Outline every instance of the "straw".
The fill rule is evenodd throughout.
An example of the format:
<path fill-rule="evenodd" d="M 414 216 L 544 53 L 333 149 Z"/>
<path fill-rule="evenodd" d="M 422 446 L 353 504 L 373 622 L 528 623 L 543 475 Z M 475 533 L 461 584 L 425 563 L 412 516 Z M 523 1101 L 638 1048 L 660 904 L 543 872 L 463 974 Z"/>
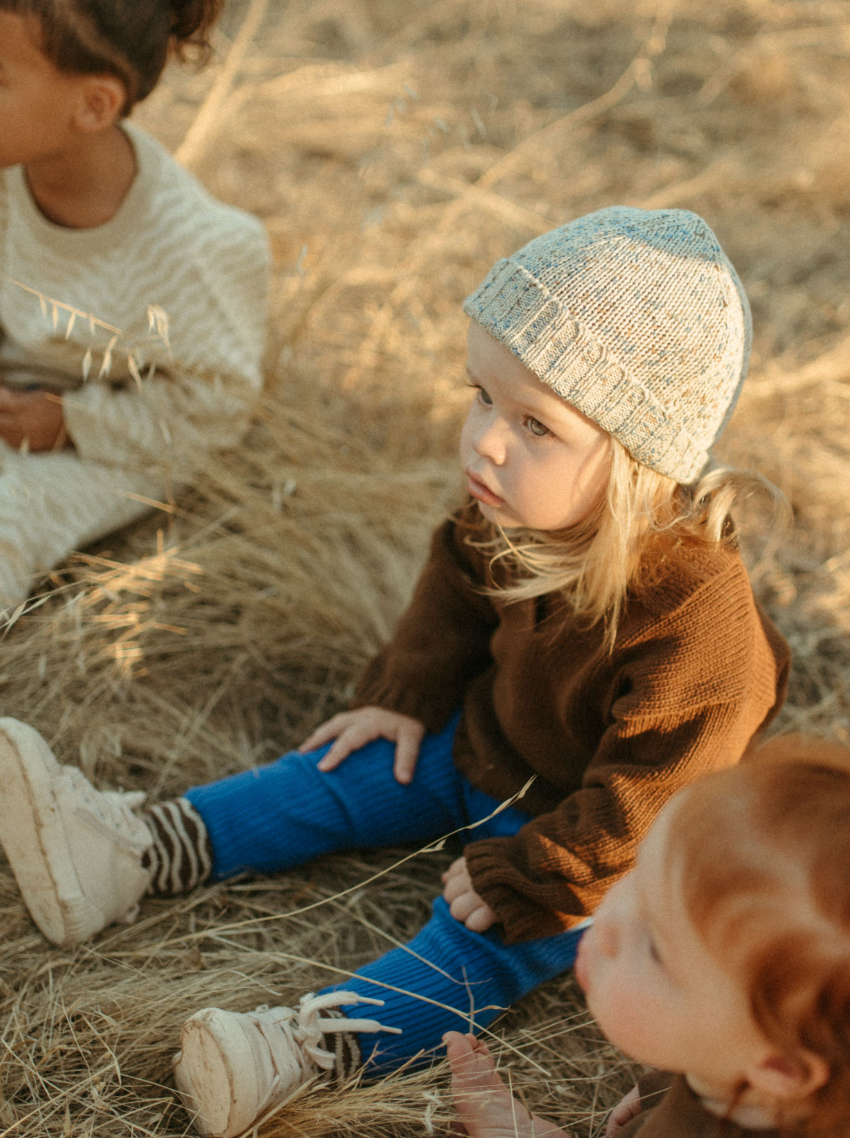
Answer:
<path fill-rule="evenodd" d="M 143 788 L 158 798 L 276 757 L 347 702 L 362 666 L 388 635 L 409 596 L 433 526 L 461 493 L 455 446 L 465 407 L 463 298 L 500 256 L 550 226 L 611 203 L 694 208 L 713 225 L 750 290 L 756 326 L 753 372 L 722 447 L 722 458 L 761 469 L 788 493 L 795 511 L 794 532 L 773 540 L 762 503 L 754 500 L 740 515 L 743 548 L 761 601 L 795 648 L 791 691 L 778 726 L 809 728 L 846 741 L 850 735 L 850 308 L 844 252 L 850 245 L 850 53 L 847 6 L 827 0 L 698 0 L 678 7 L 627 0 L 568 5 L 552 0 L 439 0 L 413 8 L 390 0 L 293 0 L 268 6 L 260 29 L 238 59 L 198 73 L 173 67 L 137 118 L 175 149 L 212 96 L 219 100 L 193 166 L 214 193 L 264 217 L 276 257 L 267 389 L 259 420 L 238 452 L 203 462 L 194 486 L 140 524 L 74 557 L 37 591 L 41 601 L 5 632 L 0 663 L 3 711 L 38 726 L 64 762 L 77 763 L 101 787 Z M 273 879 L 227 883 L 174 900 L 145 900 L 137 924 L 112 928 L 93 944 L 65 953 L 45 944 L 29 920 L 5 862 L 0 865 L 0 1003 L 3 1015 L 0 1136 L 84 1138 L 186 1134 L 190 1123 L 174 1099 L 170 1063 L 184 1018 L 210 1003 L 237 1009 L 292 1000 L 354 969 L 421 928 L 454 848 L 417 855 L 399 849 L 334 855 Z M 634 1071 L 600 1038 L 569 975 L 530 996 L 493 1026 L 515 1087 L 531 1106 L 582 1138 L 603 1134 L 605 1112 L 629 1086 Z M 312 1086 L 267 1125 L 266 1133 L 320 1138 L 369 1133 L 406 1138 L 446 1130 L 451 1114 L 443 1066 L 337 1092 Z M 233 45 L 256 5 L 233 2 L 226 8 L 220 43 Z"/>

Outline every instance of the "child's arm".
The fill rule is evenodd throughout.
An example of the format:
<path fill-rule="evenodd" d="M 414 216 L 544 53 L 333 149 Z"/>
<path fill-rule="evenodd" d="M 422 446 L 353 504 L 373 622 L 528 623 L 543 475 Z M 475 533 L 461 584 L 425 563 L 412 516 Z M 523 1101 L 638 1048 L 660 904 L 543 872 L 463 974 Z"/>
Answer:
<path fill-rule="evenodd" d="M 599 706 L 585 712 L 600 721 L 602 731 L 586 764 L 579 788 L 565 794 L 560 804 L 532 819 L 513 836 L 472 841 L 464 852 L 475 892 L 498 914 L 507 943 L 546 936 L 571 927 L 592 913 L 608 888 L 633 866 L 636 849 L 661 807 L 677 790 L 701 774 L 737 763 L 749 742 L 781 705 L 787 666 L 787 650 L 763 624 L 742 564 L 730 554 L 723 569 L 694 588 L 664 617 L 644 622 L 642 642 L 635 636 L 611 654 L 610 672 L 600 669 Z"/>
<path fill-rule="evenodd" d="M 569 1138 L 568 1134 L 548 1121 L 530 1114 L 524 1106 L 513 1097 L 498 1072 L 486 1044 L 472 1035 L 449 1032 L 443 1037 L 447 1047 L 447 1055 L 452 1071 L 452 1096 L 463 1128 L 470 1138 Z"/>
<path fill-rule="evenodd" d="M 397 742 L 394 773 L 399 782 L 409 783 L 413 776 L 424 731 L 438 732 L 461 702 L 467 682 L 490 664 L 489 641 L 498 620 L 488 599 L 481 595 L 477 585 L 479 569 L 473 562 L 463 541 L 476 508 L 474 504 L 441 525 L 433 536 L 430 556 L 421 574 L 409 606 L 397 625 L 392 639 L 367 667 L 350 711 L 339 714 L 317 728 L 301 746 L 303 751 L 337 740 L 319 765 L 324 770 L 333 769 L 355 749 L 380 736 Z"/>
<path fill-rule="evenodd" d="M 433 537 L 430 557 L 423 570 L 409 606 L 399 622 L 391 640 L 366 668 L 350 711 L 339 714 L 317 728 L 301 746 L 304 751 L 337 739 L 320 766 L 324 770 L 331 769 L 362 744 L 380 736 L 397 742 L 395 774 L 400 782 L 410 782 L 424 731 L 439 732 L 460 704 L 469 681 L 492 664 L 488 643 L 498 620 L 489 599 L 479 591 L 480 569 L 464 541 L 476 508 L 473 504 L 440 526 Z"/>
<path fill-rule="evenodd" d="M 420 575 L 409 606 L 397 624 L 391 640 L 369 664 L 361 680 L 352 706 L 377 706 L 416 718 L 431 732 L 439 731 L 461 704 L 468 684 L 493 664 L 489 643 L 499 621 L 491 599 L 483 593 L 487 559 L 465 542 L 477 520 L 477 504 L 471 503 L 455 516 L 446 520 L 433 535 L 430 555 Z"/>
<path fill-rule="evenodd" d="M 128 378 L 116 385 L 94 378 L 62 398 L 67 431 L 81 458 L 114 466 L 173 471 L 179 482 L 181 473 L 191 473 L 196 457 L 236 445 L 242 438 L 262 384 L 261 361 L 264 348 L 270 257 L 266 233 L 257 220 L 242 216 L 210 230 L 207 242 L 195 249 L 163 248 L 160 279 L 136 282 L 130 275 L 128 289 L 139 288 L 138 296 L 127 295 L 125 305 L 145 318 L 152 298 L 168 316 L 167 339 L 152 333 L 139 353 L 140 383 Z M 114 351 L 113 376 L 121 366 L 125 340 L 119 339 Z M 92 364 L 92 375 L 97 375 L 98 356 Z M 152 375 L 148 367 L 151 362 L 157 365 Z"/>

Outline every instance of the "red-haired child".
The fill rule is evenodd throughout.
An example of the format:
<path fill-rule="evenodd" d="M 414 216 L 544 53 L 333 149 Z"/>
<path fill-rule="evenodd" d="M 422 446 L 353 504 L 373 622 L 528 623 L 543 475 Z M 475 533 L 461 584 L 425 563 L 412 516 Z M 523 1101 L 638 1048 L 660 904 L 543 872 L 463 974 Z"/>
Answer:
<path fill-rule="evenodd" d="M 635 870 L 609 890 L 580 946 L 575 972 L 594 1017 L 611 1041 L 634 1060 L 661 1069 L 643 1079 L 610 1115 L 607 1138 L 742 1138 L 755 1130 L 763 1138 L 835 1138 L 850 1133 L 850 751 L 823 743 L 788 738 L 774 741 L 736 768 L 712 775 L 679 792 L 664 809 L 640 848 Z M 446 1036 L 452 1068 L 455 1103 L 472 1138 L 566 1138 L 554 1124 L 532 1116 L 507 1091 L 483 1042 L 452 1032 Z"/>

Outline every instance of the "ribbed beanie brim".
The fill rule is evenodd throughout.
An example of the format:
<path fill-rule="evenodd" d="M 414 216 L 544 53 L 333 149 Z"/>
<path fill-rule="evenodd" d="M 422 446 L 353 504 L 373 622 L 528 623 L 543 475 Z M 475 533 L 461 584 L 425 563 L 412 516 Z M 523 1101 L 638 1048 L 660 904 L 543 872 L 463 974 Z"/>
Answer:
<path fill-rule="evenodd" d="M 615 437 L 643 464 L 688 485 L 697 478 L 735 406 L 748 365 L 751 342 L 751 317 L 743 286 L 710 227 L 691 211 L 614 207 L 597 211 L 539 237 L 496 265 L 464 304 L 464 311 L 511 351 L 547 385 Z"/>

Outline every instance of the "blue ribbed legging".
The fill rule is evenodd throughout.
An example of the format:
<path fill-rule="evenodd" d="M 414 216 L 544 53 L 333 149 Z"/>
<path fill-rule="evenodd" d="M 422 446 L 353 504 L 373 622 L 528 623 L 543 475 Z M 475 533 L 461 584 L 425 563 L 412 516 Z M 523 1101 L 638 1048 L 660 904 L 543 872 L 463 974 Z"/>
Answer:
<path fill-rule="evenodd" d="M 456 770 L 451 755 L 457 716 L 441 733 L 424 737 L 413 782 L 404 787 L 393 777 L 394 744 L 379 739 L 351 755 L 334 772 L 322 773 L 315 766 L 328 747 L 306 754 L 291 752 L 271 764 L 190 790 L 186 796 L 205 821 L 214 848 L 214 878 L 223 879 L 244 871 L 268 873 L 296 866 L 326 852 L 410 842 L 426 843 L 488 817 L 499 802 L 475 788 Z M 341 1010 L 355 1016 L 374 1016 L 384 1025 L 401 1028 L 402 1034 L 360 1035 L 364 1055 L 371 1055 L 370 1068 L 383 1073 L 434 1049 L 447 1030 L 478 1031 L 524 994 L 572 966 L 582 929 L 507 946 L 495 927 L 480 935 L 453 918 L 441 896 L 434 903 L 431 919 L 407 946 L 394 949 L 327 991 L 343 990 L 384 1000 L 382 1009 L 351 1005 Z M 514 835 L 530 816 L 511 806 L 468 833 L 470 839 Z"/>

